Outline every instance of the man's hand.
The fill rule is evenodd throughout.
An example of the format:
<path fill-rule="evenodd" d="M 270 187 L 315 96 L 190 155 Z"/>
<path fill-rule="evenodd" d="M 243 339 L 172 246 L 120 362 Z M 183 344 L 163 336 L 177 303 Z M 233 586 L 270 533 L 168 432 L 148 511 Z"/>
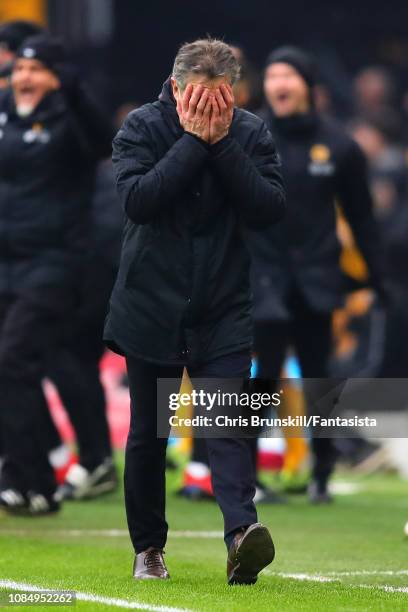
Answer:
<path fill-rule="evenodd" d="M 220 87 L 214 90 L 214 96 L 211 103 L 212 109 L 210 120 L 210 135 L 209 140 L 210 144 L 214 144 L 223 138 L 227 135 L 233 118 L 234 100 L 232 89 L 230 85 L 221 85 Z"/>
<path fill-rule="evenodd" d="M 210 142 L 210 114 L 212 106 L 209 90 L 200 85 L 195 86 L 194 88 L 192 84 L 188 84 L 181 100 L 177 98 L 177 111 L 181 125 L 185 131 L 197 136 L 206 142 Z"/>

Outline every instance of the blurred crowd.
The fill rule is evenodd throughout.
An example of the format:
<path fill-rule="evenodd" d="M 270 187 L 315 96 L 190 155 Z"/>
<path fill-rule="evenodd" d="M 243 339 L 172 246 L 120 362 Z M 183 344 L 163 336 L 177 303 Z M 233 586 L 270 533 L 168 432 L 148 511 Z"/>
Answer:
<path fill-rule="evenodd" d="M 340 209 L 338 213 L 338 236 L 342 245 L 341 265 L 350 290 L 343 306 L 335 311 L 333 322 L 334 341 L 331 360 L 331 371 L 334 376 L 366 375 L 371 376 L 405 377 L 408 365 L 408 95 L 400 91 L 393 74 L 381 66 L 365 66 L 354 76 L 352 90 L 342 93 L 348 104 L 342 104 L 328 82 L 319 78 L 313 89 L 314 104 L 317 112 L 340 123 L 360 146 L 368 161 L 370 188 L 385 255 L 387 298 L 386 317 L 383 302 L 379 304 L 371 290 L 366 288 L 367 266 L 356 245 L 352 232 Z M 92 192 L 89 196 L 87 247 L 82 256 L 81 283 L 77 290 L 74 323 L 71 310 L 68 330 L 63 315 L 60 324 L 65 330 L 58 344 L 47 348 L 47 366 L 40 372 L 55 382 L 75 428 L 79 447 L 79 463 L 72 464 L 62 478 L 57 501 L 51 501 L 49 485 L 29 497 L 18 497 L 19 490 L 28 490 L 23 476 L 5 461 L 2 476 L 3 504 L 29 507 L 31 513 L 53 510 L 62 499 L 90 497 L 115 489 L 117 480 L 107 428 L 104 392 L 99 379 L 98 364 L 103 353 L 102 330 L 108 300 L 118 267 L 122 226 L 122 213 L 117 199 L 112 164 L 106 154 L 91 155 Z M 0 26 L 0 86 L 7 91 L 17 58 L 30 59 L 37 57 L 55 72 L 74 99 L 78 92 L 73 71 L 60 70 L 36 38 L 44 35 L 41 29 L 31 24 L 16 22 Z M 242 49 L 234 45 L 233 50 L 242 67 L 240 78 L 234 87 L 236 105 L 255 112 L 264 104 L 262 67 L 253 66 Z M 41 431 L 36 441 L 46 449 L 55 469 L 67 463 L 67 456 L 57 431 L 43 406 Z M 125 99 L 112 118 L 108 116 L 108 137 L 118 130 L 127 114 L 137 105 Z M 26 138 L 36 138 L 42 127 L 37 119 Z M 30 454 L 24 453 L 16 459 L 24 465 L 31 461 Z M 4 109 L 0 110 L 0 131 L 6 130 Z M 7 447 L 9 440 L 4 433 L 2 444 Z M 9 181 L 14 171 L 3 180 Z"/>
<path fill-rule="evenodd" d="M 368 160 L 369 178 L 375 216 L 381 231 L 382 245 L 384 252 L 386 280 L 388 291 L 387 325 L 375 318 L 376 328 L 373 332 L 372 311 L 372 297 L 369 292 L 357 291 L 364 283 L 366 272 L 365 264 L 355 245 L 350 229 L 340 215 L 338 221 L 338 235 L 343 248 L 341 260 L 343 270 L 349 281 L 350 292 L 341 311 L 335 313 L 334 322 L 333 373 L 341 375 L 354 375 L 358 372 L 377 376 L 402 377 L 406 375 L 408 363 L 408 279 L 407 275 L 408 197 L 408 135 L 407 94 L 393 69 L 371 64 L 362 68 L 348 79 L 341 79 L 348 89 L 339 93 L 336 84 L 336 74 L 327 76 L 321 70 L 314 91 L 314 99 L 317 112 L 334 120 L 344 127 L 361 148 Z M 242 65 L 242 76 L 235 88 L 237 105 L 256 112 L 262 105 L 263 94 L 262 71 L 254 66 L 247 60 L 243 49 L 235 47 L 235 52 Z M 376 355 L 369 354 L 368 348 L 370 336 L 377 333 L 381 336 L 376 345 Z"/>

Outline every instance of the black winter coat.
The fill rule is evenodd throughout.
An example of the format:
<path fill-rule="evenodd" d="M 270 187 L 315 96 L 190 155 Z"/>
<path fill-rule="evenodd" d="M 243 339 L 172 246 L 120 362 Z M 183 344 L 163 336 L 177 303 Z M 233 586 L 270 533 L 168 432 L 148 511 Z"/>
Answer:
<path fill-rule="evenodd" d="M 119 264 L 122 240 L 123 218 L 123 212 L 120 208 L 111 158 L 101 161 L 98 166 L 96 174 L 95 187 L 91 204 L 91 212 L 90 247 L 91 255 L 99 262 L 98 266 L 104 269 L 108 268 L 117 272 Z"/>
<path fill-rule="evenodd" d="M 312 114 L 284 119 L 275 119 L 268 109 L 259 113 L 272 131 L 282 163 L 282 170 L 287 196 L 287 213 L 281 222 L 251 237 L 251 253 L 253 257 L 252 278 L 256 320 L 288 319 L 290 315 L 286 300 L 290 294 L 301 293 L 311 308 L 318 312 L 330 312 L 341 303 L 345 287 L 339 263 L 340 247 L 336 233 L 336 203 L 340 205 L 353 231 L 356 241 L 366 260 L 370 275 L 370 284 L 378 290 L 382 284 L 382 262 L 378 229 L 372 214 L 372 202 L 368 184 L 365 158 L 357 144 L 335 122 Z"/>
<path fill-rule="evenodd" d="M 6 90 L 0 93 L 0 293 L 23 293 L 46 286 L 60 286 L 72 287 L 76 282 L 82 256 L 87 247 L 88 213 L 94 185 L 96 161 L 111 154 L 112 123 L 87 94 L 78 87 L 69 98 L 60 91 L 47 95 L 32 114 L 26 118 L 19 117 L 16 112 L 12 90 Z"/>
<path fill-rule="evenodd" d="M 130 114 L 115 139 L 113 158 L 119 193 L 127 215 L 119 273 L 112 295 L 105 330 L 107 344 L 119 352 L 162 364 L 174 364 L 204 362 L 216 357 L 250 347 L 252 340 L 251 297 L 249 278 L 249 256 L 244 240 L 245 226 L 264 226 L 280 219 L 284 212 L 284 193 L 274 143 L 265 125 L 257 116 L 235 108 L 230 134 L 216 145 L 210 146 L 181 128 L 168 79 L 157 102 L 143 106 Z"/>

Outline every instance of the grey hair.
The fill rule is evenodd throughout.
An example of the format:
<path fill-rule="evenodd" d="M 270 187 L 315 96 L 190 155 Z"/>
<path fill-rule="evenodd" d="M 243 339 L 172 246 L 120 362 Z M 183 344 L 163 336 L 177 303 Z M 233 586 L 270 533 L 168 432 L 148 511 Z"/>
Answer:
<path fill-rule="evenodd" d="M 207 38 L 209 39 L 200 39 L 190 43 L 186 43 L 182 45 L 177 54 L 174 63 L 172 75 L 181 89 L 185 88 L 188 75 L 195 74 L 201 74 L 211 79 L 222 76 L 228 76 L 232 85 L 239 79 L 240 73 L 240 66 L 232 51 L 231 47 L 222 41 L 217 39 Z"/>

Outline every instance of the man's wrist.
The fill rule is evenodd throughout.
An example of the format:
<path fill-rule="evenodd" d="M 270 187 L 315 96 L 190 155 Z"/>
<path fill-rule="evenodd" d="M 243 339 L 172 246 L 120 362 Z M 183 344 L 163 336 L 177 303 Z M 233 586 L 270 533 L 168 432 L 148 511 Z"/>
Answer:
<path fill-rule="evenodd" d="M 197 140 L 204 146 L 209 149 L 209 145 L 208 141 L 205 140 L 196 134 L 187 130 L 185 130 L 185 133 L 191 136 Z"/>
<path fill-rule="evenodd" d="M 218 139 L 214 141 L 210 144 L 214 145 L 216 144 L 228 136 L 229 131 L 227 130 L 217 138 Z"/>

